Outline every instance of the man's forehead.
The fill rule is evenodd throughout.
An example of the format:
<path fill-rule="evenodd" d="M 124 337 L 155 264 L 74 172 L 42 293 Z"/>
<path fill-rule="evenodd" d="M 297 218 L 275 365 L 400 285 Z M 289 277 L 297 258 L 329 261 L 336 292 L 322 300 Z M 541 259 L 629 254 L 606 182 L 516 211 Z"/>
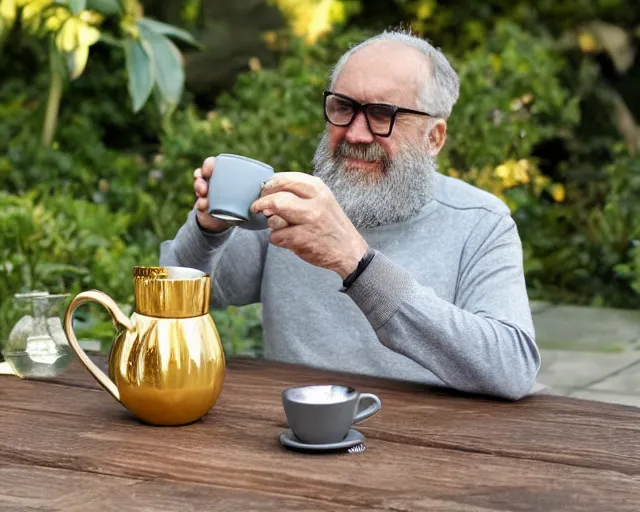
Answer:
<path fill-rule="evenodd" d="M 403 105 L 415 102 L 419 89 L 426 75 L 430 73 L 430 64 L 428 58 L 417 49 L 405 44 L 393 41 L 384 41 L 366 46 L 355 53 L 345 63 L 338 76 L 334 85 L 334 90 L 354 97 L 363 102 L 375 102 L 380 101 L 397 103 Z"/>

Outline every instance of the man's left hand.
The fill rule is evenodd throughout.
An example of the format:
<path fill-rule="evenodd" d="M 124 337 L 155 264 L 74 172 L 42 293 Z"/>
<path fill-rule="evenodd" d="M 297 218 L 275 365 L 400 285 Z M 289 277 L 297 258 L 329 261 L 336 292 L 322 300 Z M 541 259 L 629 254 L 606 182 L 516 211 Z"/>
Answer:
<path fill-rule="evenodd" d="M 297 172 L 281 172 L 276 174 L 266 183 L 260 198 L 252 204 L 251 209 L 254 213 L 261 212 L 269 218 L 268 225 L 273 230 L 270 236 L 270 242 L 279 247 L 290 249 L 302 259 L 316 266 L 332 270 L 339 274 L 343 280 L 355 269 L 368 247 L 366 242 L 348 218 L 329 189 L 320 178 Z"/>

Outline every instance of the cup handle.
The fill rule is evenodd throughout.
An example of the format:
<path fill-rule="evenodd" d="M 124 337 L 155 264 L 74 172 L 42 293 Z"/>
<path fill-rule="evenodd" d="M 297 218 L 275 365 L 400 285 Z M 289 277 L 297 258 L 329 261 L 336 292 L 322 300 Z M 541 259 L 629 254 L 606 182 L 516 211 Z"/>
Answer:
<path fill-rule="evenodd" d="M 380 399 L 375 395 L 371 393 L 361 393 L 358 401 L 358 405 L 357 409 L 359 409 L 360 405 L 363 400 L 369 400 L 372 402 L 369 406 L 362 410 L 357 413 L 354 419 L 353 424 L 357 423 L 372 416 L 380 410 L 382 405 Z"/>
<path fill-rule="evenodd" d="M 74 311 L 82 305 L 88 302 L 96 302 L 106 308 L 112 317 L 115 326 L 121 326 L 128 330 L 133 330 L 134 327 L 130 319 L 122 312 L 113 299 L 103 292 L 96 290 L 90 290 L 78 294 L 69 305 L 65 314 L 64 323 L 64 328 L 70 345 L 82 363 L 103 388 L 111 394 L 116 400 L 120 401 L 120 397 L 119 392 L 115 384 L 89 358 L 80 346 L 74 332 L 72 323 Z"/>

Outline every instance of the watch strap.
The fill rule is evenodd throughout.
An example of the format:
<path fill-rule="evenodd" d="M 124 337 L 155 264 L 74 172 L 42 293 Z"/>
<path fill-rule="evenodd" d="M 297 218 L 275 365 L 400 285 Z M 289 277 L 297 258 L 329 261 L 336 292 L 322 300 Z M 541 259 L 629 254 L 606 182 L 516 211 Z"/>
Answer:
<path fill-rule="evenodd" d="M 346 289 L 350 287 L 364 271 L 370 263 L 375 255 L 375 251 L 369 246 L 367 250 L 359 262 L 355 270 L 345 278 L 343 282 L 343 288 Z"/>

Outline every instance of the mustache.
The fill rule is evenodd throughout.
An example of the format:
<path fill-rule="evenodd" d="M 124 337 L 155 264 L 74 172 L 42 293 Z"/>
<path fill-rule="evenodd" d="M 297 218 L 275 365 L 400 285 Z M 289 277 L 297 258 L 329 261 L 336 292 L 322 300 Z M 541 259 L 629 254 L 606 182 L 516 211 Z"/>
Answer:
<path fill-rule="evenodd" d="M 334 151 L 334 156 L 339 159 L 350 158 L 371 162 L 376 161 L 382 161 L 386 168 L 390 163 L 390 159 L 386 152 L 381 145 L 376 142 L 368 143 L 352 144 L 343 139 L 336 147 Z"/>

